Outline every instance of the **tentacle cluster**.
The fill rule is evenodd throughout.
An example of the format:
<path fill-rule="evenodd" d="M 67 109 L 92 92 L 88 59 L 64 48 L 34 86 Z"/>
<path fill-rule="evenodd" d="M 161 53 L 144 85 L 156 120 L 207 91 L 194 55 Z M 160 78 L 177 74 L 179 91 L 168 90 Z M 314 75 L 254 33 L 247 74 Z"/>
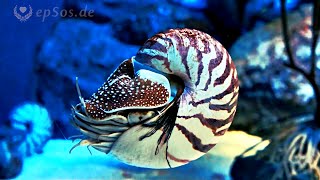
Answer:
<path fill-rule="evenodd" d="M 143 109 L 154 109 L 168 104 L 170 96 L 170 87 L 168 80 L 161 75 L 158 75 L 146 70 L 140 70 L 134 76 L 134 72 L 132 59 L 128 59 L 121 64 L 96 93 L 94 93 L 90 99 L 85 101 L 82 96 L 80 90 L 77 79 L 76 84 L 79 97 L 81 103 L 74 107 L 72 107 L 72 122 L 86 138 L 82 140 L 71 149 L 70 152 L 76 147 L 80 145 L 84 145 L 91 146 L 100 151 L 107 153 L 109 153 L 113 144 L 123 132 L 138 123 L 148 120 L 147 125 L 158 118 L 150 118 L 156 115 L 156 111 L 146 111 Z M 157 89 L 157 93 L 154 93 L 153 89 Z M 155 77 L 149 77 L 151 73 Z M 130 110 L 134 109 L 137 111 L 131 112 Z"/>

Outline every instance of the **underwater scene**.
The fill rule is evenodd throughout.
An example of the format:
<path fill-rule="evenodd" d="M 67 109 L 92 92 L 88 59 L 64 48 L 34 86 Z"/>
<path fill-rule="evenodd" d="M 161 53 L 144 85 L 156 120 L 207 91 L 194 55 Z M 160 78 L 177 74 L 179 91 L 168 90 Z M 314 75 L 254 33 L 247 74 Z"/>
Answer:
<path fill-rule="evenodd" d="M 0 33 L 2 44 L 0 50 L 0 179 L 34 180 L 41 179 L 58 179 L 163 180 L 233 180 L 320 180 L 320 170 L 320 0 L 151 0 L 85 0 L 27 1 L 5 0 L 0 2 Z"/>

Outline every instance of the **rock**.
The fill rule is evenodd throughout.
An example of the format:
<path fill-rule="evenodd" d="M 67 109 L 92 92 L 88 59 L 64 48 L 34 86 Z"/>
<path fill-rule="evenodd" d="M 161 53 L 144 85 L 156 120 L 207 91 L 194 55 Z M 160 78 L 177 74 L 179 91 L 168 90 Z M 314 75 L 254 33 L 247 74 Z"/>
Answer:
<path fill-rule="evenodd" d="M 95 0 L 89 1 L 78 0 L 76 1 L 67 1 L 67 7 L 75 9 L 85 9 L 85 8 L 94 10 L 95 18 L 92 20 L 99 21 L 104 20 L 103 22 L 111 23 L 114 31 L 113 35 L 123 42 L 139 45 L 143 44 L 148 38 L 159 32 L 172 28 L 181 28 L 185 27 L 198 29 L 209 33 L 213 28 L 209 21 L 201 11 L 192 10 L 175 3 L 170 3 L 167 1 L 143 0 L 138 3 L 132 0 L 126 1 L 121 0 L 119 1 L 111 0 L 103 1 Z"/>
<path fill-rule="evenodd" d="M 231 174 L 232 178 L 236 180 L 257 179 L 267 179 L 272 179 L 272 175 L 275 173 L 277 168 L 280 168 L 274 164 L 267 162 L 263 160 L 258 160 L 251 156 L 243 158 L 244 157 L 236 157 L 231 169 Z"/>
<path fill-rule="evenodd" d="M 57 124 L 54 134 L 61 134 L 60 129 L 65 136 L 75 135 L 75 128 L 71 127 L 69 122 L 71 111 L 71 105 L 75 105 L 79 103 L 77 92 L 75 86 L 75 78 L 79 76 L 79 82 L 83 97 L 89 97 L 104 81 L 107 76 L 124 60 L 133 56 L 138 50 L 137 46 L 123 44 L 113 37 L 112 26 L 97 24 L 91 21 L 70 19 L 68 20 L 61 20 L 55 27 L 52 33 L 41 45 L 37 58 L 37 74 L 39 78 L 37 85 L 37 94 L 38 100 L 44 104 L 48 110 L 52 118 Z"/>
<path fill-rule="evenodd" d="M 312 111 L 314 103 L 314 96 L 312 88 L 304 77 L 295 71 L 284 66 L 284 62 L 288 62 L 282 35 L 281 20 L 278 19 L 265 26 L 259 27 L 239 38 L 230 51 L 231 56 L 235 62 L 237 68 L 240 81 L 240 93 L 237 119 L 234 121 L 233 128 L 245 129 L 250 133 L 263 135 L 267 132 L 271 125 L 279 122 L 279 119 L 288 119 L 285 117 Z M 298 65 L 304 69 L 309 70 L 311 62 L 310 57 L 310 51 L 312 35 L 311 31 L 312 9 L 311 5 L 306 5 L 288 16 L 289 24 L 289 30 L 293 55 L 296 60 Z M 320 57 L 320 46 L 318 44 L 316 52 L 318 60 Z M 320 63 L 319 59 L 316 66 L 318 75 L 320 72 Z M 320 84 L 320 76 L 316 76 L 316 80 Z"/>

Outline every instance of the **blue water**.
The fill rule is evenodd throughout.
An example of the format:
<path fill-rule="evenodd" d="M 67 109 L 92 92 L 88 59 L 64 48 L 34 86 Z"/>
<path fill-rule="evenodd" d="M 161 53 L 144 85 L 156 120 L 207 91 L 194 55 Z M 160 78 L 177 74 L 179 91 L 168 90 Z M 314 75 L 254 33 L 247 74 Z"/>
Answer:
<path fill-rule="evenodd" d="M 136 2 L 134 6 L 127 6 L 125 1 L 120 5 L 111 1 L 90 5 L 90 0 L 87 7 L 84 0 L 81 7 L 86 7 L 88 11 L 93 10 L 94 17 L 88 19 L 76 17 L 66 18 L 62 17 L 67 0 L 45 1 L 28 0 L 28 1 L 6 0 L 0 2 L 0 43 L 0 125 L 3 130 L 0 134 L 0 144 L 8 141 L 17 141 L 20 132 L 14 132 L 12 136 L 6 130 L 10 131 L 9 122 L 10 113 L 16 107 L 27 102 L 42 103 L 52 117 L 52 136 L 60 140 L 74 132 L 73 127 L 68 122 L 71 113 L 70 108 L 79 99 L 73 98 L 73 104 L 57 104 L 58 100 L 54 101 L 42 102 L 47 96 L 38 93 L 45 83 L 37 81 L 39 74 L 37 63 L 39 51 L 48 38 L 59 35 L 52 34 L 54 29 L 61 20 L 70 19 L 76 21 L 87 21 L 101 25 L 105 24 L 109 25 L 110 30 L 106 30 L 109 34 L 130 49 L 119 49 L 115 46 L 107 46 L 110 60 L 100 61 L 104 63 L 101 68 L 109 67 L 104 72 L 110 72 L 118 65 L 112 60 L 113 56 L 120 57 L 124 54 L 133 52 L 151 33 L 169 28 L 186 27 L 198 28 L 212 35 L 228 48 L 243 34 L 253 29 L 256 22 L 268 23 L 269 19 L 260 18 L 252 19 L 254 22 L 246 24 L 244 19 L 258 16 L 260 11 L 271 11 L 275 18 L 279 17 L 279 6 L 278 1 L 251 1 L 246 4 L 242 1 L 229 1 L 218 3 L 213 3 L 208 0 L 172 0 L 144 11 L 140 6 L 140 1 L 128 0 L 128 2 Z M 188 165 L 183 168 L 176 170 L 173 177 L 180 178 L 184 172 L 193 171 L 189 176 L 199 175 L 198 179 L 212 178 L 221 179 L 229 177 L 219 174 L 212 174 L 208 163 L 205 167 Z M 73 66 L 87 66 L 85 60 L 92 61 L 85 56 L 77 54 L 77 49 L 73 49 L 63 53 L 75 57 L 83 57 L 83 61 Z M 100 83 L 99 75 L 93 76 L 96 81 L 87 83 L 85 78 L 82 79 L 87 89 L 96 89 L 96 85 Z M 136 173 L 141 174 L 145 169 L 134 168 L 130 169 L 130 166 L 115 164 L 131 174 Z M 97 56 L 105 57 L 101 43 L 96 45 L 93 49 L 87 50 L 88 54 L 94 51 Z M 1 159 L 6 159 L 11 157 L 6 143 L 0 146 Z M 288 0 L 288 10 L 294 10 L 299 3 L 308 2 L 301 0 Z M 37 158 L 44 162 L 48 160 L 59 167 L 59 162 L 47 156 L 41 158 L 41 150 Z M 67 79 L 70 83 L 70 91 L 75 93 L 65 95 L 77 97 L 74 85 L 74 80 Z M 15 154 L 22 162 L 37 163 L 32 160 L 25 160 L 21 154 Z M 110 9 L 118 13 L 118 17 L 107 17 Z M 26 18 L 32 7 L 32 16 L 25 20 L 15 16 L 17 14 Z M 195 17 L 198 21 L 187 21 L 182 23 L 182 19 L 191 17 Z M 68 152 L 69 146 L 65 149 L 57 147 L 56 152 Z M 93 42 L 100 42 L 101 36 L 93 36 Z M 145 17 L 138 23 L 137 16 L 145 13 Z M 58 36 L 65 38 L 69 43 L 75 40 L 67 36 Z M 152 0 L 144 0 L 144 4 L 155 4 Z M 54 85 L 58 90 L 62 83 L 56 81 Z M 164 177 L 170 177 L 169 172 L 164 170 Z M 57 48 L 64 48 L 67 44 L 59 44 Z M 48 178 L 55 178 L 54 173 L 48 174 Z M 56 70 L 70 73 L 70 69 Z M 56 149 L 51 149 L 47 153 L 54 153 Z M 85 42 L 76 42 L 86 47 Z M 159 14 L 169 17 L 163 19 Z M 76 164 L 76 160 L 72 158 L 72 163 Z M 84 174 L 89 169 L 83 169 Z M 83 36 L 88 35 L 84 30 Z M 17 138 L 10 139 L 17 134 Z M 77 1 L 68 1 L 72 4 Z M 75 177 L 81 178 L 78 173 Z M 221 19 L 221 13 L 225 18 Z M 123 178 L 130 176 L 125 174 Z M 185 179 L 193 179 L 192 176 Z M 110 166 L 115 165 L 109 162 Z M 247 13 L 247 17 L 242 17 Z M 73 5 L 68 7 L 72 9 Z M 104 6 L 108 7 L 107 11 Z M 64 165 L 68 164 L 67 160 Z"/>

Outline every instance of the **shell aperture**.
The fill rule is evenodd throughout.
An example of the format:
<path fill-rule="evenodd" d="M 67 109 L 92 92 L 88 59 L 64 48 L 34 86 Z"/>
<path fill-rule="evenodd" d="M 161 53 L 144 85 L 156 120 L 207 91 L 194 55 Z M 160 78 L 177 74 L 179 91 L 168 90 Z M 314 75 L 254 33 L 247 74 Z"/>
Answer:
<path fill-rule="evenodd" d="M 112 154 L 125 163 L 136 166 L 151 168 L 167 168 L 181 166 L 201 157 L 217 144 L 220 138 L 230 126 L 236 111 L 239 87 L 236 69 L 226 49 L 217 41 L 207 34 L 200 31 L 188 29 L 171 29 L 165 32 L 159 33 L 152 37 L 145 43 L 134 57 L 121 63 L 117 69 L 89 100 L 83 101 L 80 94 L 80 103 L 73 110 L 73 123 L 86 137 L 77 145 L 89 145 L 101 151 Z M 139 70 L 135 74 L 133 65 L 136 60 L 149 68 Z M 135 96 L 130 95 L 130 87 L 132 90 Z M 148 69 L 156 69 L 151 71 Z"/>

